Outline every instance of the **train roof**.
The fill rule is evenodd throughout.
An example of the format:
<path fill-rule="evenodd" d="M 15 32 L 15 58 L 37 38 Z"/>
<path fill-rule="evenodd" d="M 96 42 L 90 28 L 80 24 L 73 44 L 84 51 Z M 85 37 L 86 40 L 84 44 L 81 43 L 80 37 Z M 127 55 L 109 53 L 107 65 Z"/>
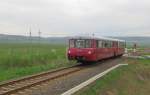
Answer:
<path fill-rule="evenodd" d="M 101 36 L 97 37 L 85 36 L 73 36 L 75 37 L 70 37 L 70 39 L 94 39 L 103 40 L 114 41 L 125 42 L 125 40 L 116 39 L 112 38 L 104 37 Z"/>

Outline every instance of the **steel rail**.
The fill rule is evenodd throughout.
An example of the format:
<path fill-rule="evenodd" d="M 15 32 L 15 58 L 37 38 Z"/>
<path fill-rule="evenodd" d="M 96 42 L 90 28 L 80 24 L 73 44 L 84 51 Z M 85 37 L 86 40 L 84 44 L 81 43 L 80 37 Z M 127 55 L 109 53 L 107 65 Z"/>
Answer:
<path fill-rule="evenodd" d="M 23 90 L 34 86 L 39 85 L 48 81 L 56 79 L 63 76 L 68 75 L 70 74 L 78 71 L 81 70 L 81 67 L 77 67 L 80 65 L 74 65 L 76 66 L 67 67 L 51 71 L 41 73 L 30 76 L 15 80 L 10 81 L 0 84 L 0 91 L 3 91 L 3 92 L 0 92 L 0 95 L 7 95 L 15 93 L 21 90 Z M 24 86 L 19 86 L 13 89 L 14 88 L 10 89 L 9 90 L 9 86 L 12 85 L 17 84 L 21 84 L 21 82 L 25 82 L 26 83 L 26 81 L 32 81 L 30 80 L 35 79 L 35 81 L 34 81 L 31 83 L 23 85 Z M 44 76 L 47 78 L 43 78 L 40 80 L 36 81 L 36 77 L 37 79 L 41 77 L 45 77 Z M 58 73 L 60 72 L 61 73 L 57 75 L 57 74 L 55 76 L 55 73 Z M 5 91 L 4 92 L 2 88 L 4 88 L 7 90 Z M 53 74 L 54 74 L 53 76 L 49 76 Z"/>

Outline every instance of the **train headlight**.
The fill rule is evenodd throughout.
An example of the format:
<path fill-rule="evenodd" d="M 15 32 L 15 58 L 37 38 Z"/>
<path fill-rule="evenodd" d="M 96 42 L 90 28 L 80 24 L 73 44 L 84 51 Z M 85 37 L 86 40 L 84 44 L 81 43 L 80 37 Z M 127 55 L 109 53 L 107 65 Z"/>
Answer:
<path fill-rule="evenodd" d="M 89 51 L 88 50 L 88 54 L 91 54 L 93 52 Z"/>
<path fill-rule="evenodd" d="M 68 53 L 70 54 L 71 52 L 69 49 Z"/>

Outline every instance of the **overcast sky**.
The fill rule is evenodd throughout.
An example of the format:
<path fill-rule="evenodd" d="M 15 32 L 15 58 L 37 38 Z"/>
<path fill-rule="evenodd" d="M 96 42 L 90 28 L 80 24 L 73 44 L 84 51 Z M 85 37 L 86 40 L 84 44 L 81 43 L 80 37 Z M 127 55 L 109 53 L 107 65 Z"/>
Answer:
<path fill-rule="evenodd" d="M 31 26 L 32 35 L 36 36 L 38 34 L 38 30 L 42 31 L 42 36 L 61 35 L 90 35 L 95 32 L 95 35 L 108 36 L 150 36 L 150 0 L 0 0 L 0 34 L 23 35 L 29 35 L 29 30 Z"/>

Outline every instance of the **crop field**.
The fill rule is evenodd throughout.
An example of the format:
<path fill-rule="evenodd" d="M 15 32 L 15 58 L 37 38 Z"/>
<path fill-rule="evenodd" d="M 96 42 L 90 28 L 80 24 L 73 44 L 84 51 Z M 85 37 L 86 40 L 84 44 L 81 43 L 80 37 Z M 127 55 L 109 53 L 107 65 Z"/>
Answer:
<path fill-rule="evenodd" d="M 0 44 L 0 81 L 4 81 L 5 80 L 17 78 L 23 76 L 32 74 L 37 73 L 43 71 L 54 69 L 56 68 L 69 66 L 75 64 L 75 62 L 68 62 L 68 60 L 66 58 L 66 47 L 65 45 L 61 45 L 43 44 Z"/>
<path fill-rule="evenodd" d="M 126 62 L 130 65 L 122 67 L 114 70 L 102 78 L 97 80 L 97 81 L 88 86 L 80 91 L 74 94 L 77 95 L 149 95 L 150 91 L 150 60 L 148 59 L 126 59 Z"/>

